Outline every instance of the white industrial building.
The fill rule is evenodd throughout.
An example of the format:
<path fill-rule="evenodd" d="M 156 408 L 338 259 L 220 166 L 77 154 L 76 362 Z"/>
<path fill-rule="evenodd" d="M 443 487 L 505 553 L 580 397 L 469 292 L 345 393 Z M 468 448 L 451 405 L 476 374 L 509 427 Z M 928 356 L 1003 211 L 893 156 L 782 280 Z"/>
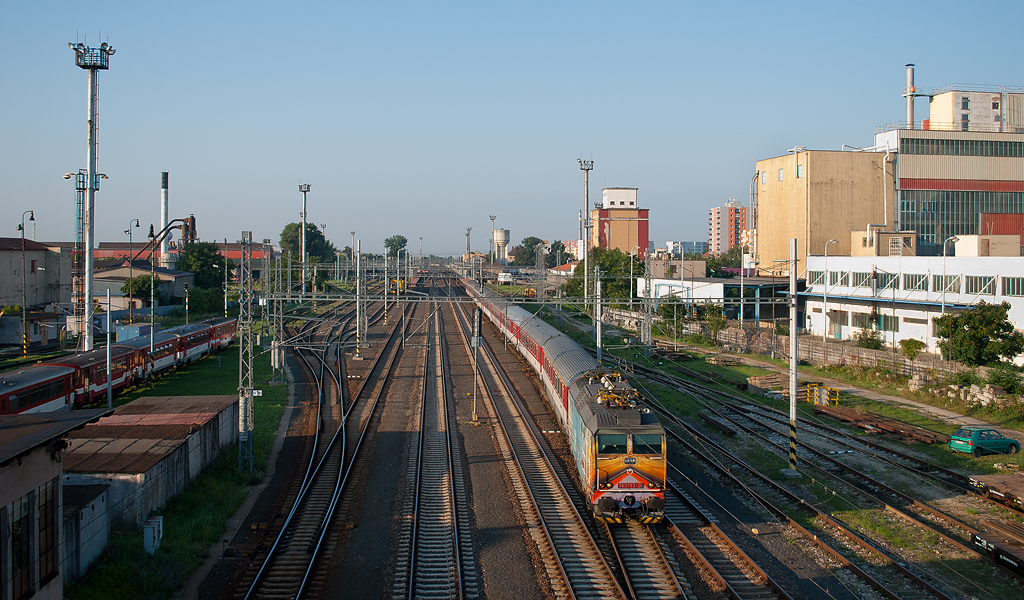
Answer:
<path fill-rule="evenodd" d="M 1024 257 L 936 256 L 871 256 L 861 257 L 839 256 L 808 256 L 806 288 L 801 295 L 805 297 L 804 330 L 819 337 L 826 331 L 829 338 L 849 340 L 862 328 L 879 330 L 889 346 L 909 337 L 925 342 L 931 352 L 938 352 L 933 320 L 945 313 L 962 311 L 983 301 L 990 304 L 1010 303 L 1008 319 L 1016 325 L 1024 323 Z M 963 243 L 977 243 L 972 238 Z"/>

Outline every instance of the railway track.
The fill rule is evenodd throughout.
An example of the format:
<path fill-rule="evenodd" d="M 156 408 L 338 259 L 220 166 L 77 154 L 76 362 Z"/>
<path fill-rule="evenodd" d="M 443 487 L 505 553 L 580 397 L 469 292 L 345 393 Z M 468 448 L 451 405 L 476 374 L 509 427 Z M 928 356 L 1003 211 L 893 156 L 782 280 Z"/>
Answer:
<path fill-rule="evenodd" d="M 668 489 L 671 493 L 671 501 L 666 502 L 666 513 L 668 525 L 692 553 L 697 556 L 702 564 L 716 582 L 730 597 L 740 600 L 761 600 L 778 599 L 791 600 L 790 594 L 776 582 L 718 526 L 715 518 L 705 511 L 670 478 L 668 482 Z M 673 466 L 673 470 L 681 474 L 678 469 Z"/>
<path fill-rule="evenodd" d="M 528 530 L 548 570 L 548 581 L 555 596 L 573 598 L 627 598 L 628 594 L 622 588 L 565 487 L 568 478 L 547 456 L 544 439 L 532 424 L 528 412 L 523 408 L 515 388 L 501 371 L 488 345 L 484 342 L 481 347 L 484 366 L 481 370 L 483 397 L 493 415 L 497 444 L 507 466 L 514 493 L 519 500 Z M 469 346 L 470 338 L 467 320 L 460 310 L 454 312 L 465 345 Z"/>
<path fill-rule="evenodd" d="M 473 546 L 467 489 L 458 438 L 454 407 L 447 383 L 449 379 L 447 355 L 440 314 L 434 310 L 427 336 L 425 355 L 418 441 L 410 466 L 409 480 L 415 482 L 408 501 L 408 518 L 404 521 L 396 559 L 393 598 L 424 598 L 469 599 L 479 597 L 480 593 L 476 554 Z"/>
<path fill-rule="evenodd" d="M 341 377 L 329 368 L 330 348 L 342 338 L 349 314 L 326 326 L 310 320 L 304 327 L 310 330 L 305 350 L 296 352 L 313 378 L 316 389 L 315 435 L 305 474 L 298 486 L 291 508 L 280 525 L 274 541 L 254 563 L 259 567 L 244 578 L 237 597 L 246 599 L 302 598 L 311 587 L 322 585 L 325 575 L 314 569 L 321 552 L 331 543 L 327 536 L 363 439 L 362 434 L 373 410 L 375 398 L 360 403 L 357 398 L 347 407 L 338 406 L 328 394 L 328 376 L 335 389 L 342 390 Z M 397 326 L 391 331 L 385 346 L 395 348 Z M 375 370 L 383 355 L 381 351 L 373 365 Z M 323 348 L 319 351 L 311 349 L 318 346 Z M 354 431 L 359 435 L 349 436 Z"/>

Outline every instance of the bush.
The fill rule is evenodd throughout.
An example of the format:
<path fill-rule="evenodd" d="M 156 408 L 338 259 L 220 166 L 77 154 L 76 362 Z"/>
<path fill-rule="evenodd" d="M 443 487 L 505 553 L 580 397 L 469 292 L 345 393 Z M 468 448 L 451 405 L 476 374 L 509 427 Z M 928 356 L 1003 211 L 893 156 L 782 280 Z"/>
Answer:
<path fill-rule="evenodd" d="M 1006 392 L 1016 395 L 1020 394 L 1022 390 L 1022 385 L 1019 370 L 1011 365 L 1006 364 L 1002 364 L 991 369 L 988 374 L 988 379 L 987 383 L 1000 386 L 1004 388 Z"/>
<path fill-rule="evenodd" d="M 957 385 L 968 386 L 982 383 L 976 371 L 971 370 L 954 374 L 946 380 L 949 385 Z"/>
<path fill-rule="evenodd" d="M 686 343 L 696 346 L 707 347 L 713 347 L 714 345 L 709 338 L 702 334 L 690 334 L 685 338 Z"/>
<path fill-rule="evenodd" d="M 861 328 L 856 335 L 857 346 L 870 349 L 883 349 L 883 343 L 881 337 L 881 332 L 871 329 Z"/>

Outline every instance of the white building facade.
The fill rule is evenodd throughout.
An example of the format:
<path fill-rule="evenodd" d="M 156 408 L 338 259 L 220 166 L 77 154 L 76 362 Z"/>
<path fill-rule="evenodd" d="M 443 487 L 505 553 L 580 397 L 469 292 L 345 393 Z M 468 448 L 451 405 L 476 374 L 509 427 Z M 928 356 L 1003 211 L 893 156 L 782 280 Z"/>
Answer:
<path fill-rule="evenodd" d="M 883 256 L 879 257 L 809 256 L 807 260 L 806 290 L 800 295 L 806 297 L 804 329 L 814 335 L 846 340 L 853 339 L 861 328 L 881 331 L 885 343 L 892 345 L 904 339 L 917 339 L 926 343 L 930 352 L 938 352 L 934 320 L 945 313 L 961 312 L 983 301 L 990 304 L 1010 303 L 1008 318 L 1017 327 L 1024 323 L 1024 257 L 934 257 Z"/>

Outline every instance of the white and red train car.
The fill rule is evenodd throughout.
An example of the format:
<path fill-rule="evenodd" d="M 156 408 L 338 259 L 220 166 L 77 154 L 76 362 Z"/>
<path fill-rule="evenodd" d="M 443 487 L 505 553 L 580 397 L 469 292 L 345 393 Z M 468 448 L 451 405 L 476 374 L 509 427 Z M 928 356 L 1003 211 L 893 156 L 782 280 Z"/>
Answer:
<path fill-rule="evenodd" d="M 107 386 L 107 369 L 106 348 L 99 348 L 92 351 L 59 357 L 20 369 L 0 374 L 0 415 L 50 411 L 89 404 L 105 397 Z M 171 328 L 154 334 L 152 339 L 147 335 L 111 345 L 111 387 L 115 392 L 167 370 L 191 362 L 231 344 L 236 337 L 237 325 L 235 319 L 216 318 Z"/>

